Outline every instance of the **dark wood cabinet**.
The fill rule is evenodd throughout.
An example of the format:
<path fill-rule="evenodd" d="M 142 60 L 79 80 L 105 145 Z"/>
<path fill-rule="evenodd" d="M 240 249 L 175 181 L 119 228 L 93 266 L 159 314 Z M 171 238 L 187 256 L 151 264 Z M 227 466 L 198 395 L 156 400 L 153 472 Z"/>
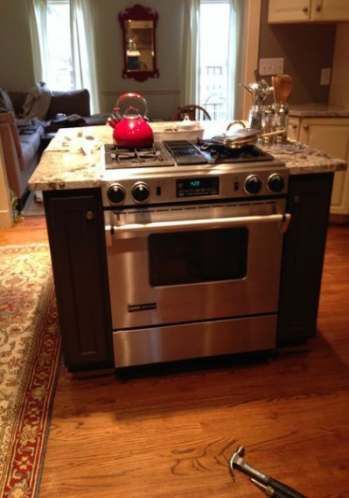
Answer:
<path fill-rule="evenodd" d="M 70 371 L 108 367 L 112 367 L 112 330 L 110 312 L 103 215 L 99 188 L 79 190 L 45 192 L 44 198 L 58 308 L 63 345 L 64 363 Z"/>
<path fill-rule="evenodd" d="M 288 231 L 285 236 L 280 286 L 280 300 L 278 330 L 278 345 L 280 346 L 300 343 L 316 333 L 316 325 L 327 230 L 333 178 L 333 173 L 290 176 L 289 191 L 287 211 L 293 215 Z"/>

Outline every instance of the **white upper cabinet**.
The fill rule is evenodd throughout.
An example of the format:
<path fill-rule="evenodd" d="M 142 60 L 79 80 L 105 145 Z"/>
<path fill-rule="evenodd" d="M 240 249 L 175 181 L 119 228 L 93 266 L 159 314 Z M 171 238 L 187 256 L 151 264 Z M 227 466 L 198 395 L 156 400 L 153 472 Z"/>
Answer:
<path fill-rule="evenodd" d="M 294 22 L 304 22 L 310 20 L 310 0 L 269 0 L 269 14 L 268 23 Z"/>
<path fill-rule="evenodd" d="M 336 22 L 349 20 L 349 0 L 269 0 L 269 15 L 268 19 L 269 23 L 314 22 L 332 21 Z"/>
<path fill-rule="evenodd" d="M 317 21 L 345 21 L 349 20 L 349 0 L 312 0 L 312 7 L 311 16 L 312 20 Z"/>

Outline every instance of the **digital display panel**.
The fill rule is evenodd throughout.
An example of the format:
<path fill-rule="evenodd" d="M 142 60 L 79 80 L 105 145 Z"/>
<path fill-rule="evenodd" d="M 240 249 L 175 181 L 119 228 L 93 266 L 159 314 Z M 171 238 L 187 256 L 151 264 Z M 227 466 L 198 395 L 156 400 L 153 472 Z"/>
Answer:
<path fill-rule="evenodd" d="M 177 180 L 177 197 L 205 196 L 214 195 L 219 195 L 219 177 L 212 177 L 208 178 L 206 177 L 204 178 L 193 178 Z"/>

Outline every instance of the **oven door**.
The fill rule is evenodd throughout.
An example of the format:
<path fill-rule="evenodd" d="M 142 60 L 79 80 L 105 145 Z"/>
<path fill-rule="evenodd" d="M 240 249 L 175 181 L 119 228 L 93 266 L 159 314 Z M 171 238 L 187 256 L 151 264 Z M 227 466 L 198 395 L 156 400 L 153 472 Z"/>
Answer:
<path fill-rule="evenodd" d="M 284 214 L 284 200 L 274 202 L 191 206 L 106 213 L 106 232 L 113 329 L 125 329 L 175 323 L 272 313 L 277 311 L 283 233 L 289 217 Z"/>

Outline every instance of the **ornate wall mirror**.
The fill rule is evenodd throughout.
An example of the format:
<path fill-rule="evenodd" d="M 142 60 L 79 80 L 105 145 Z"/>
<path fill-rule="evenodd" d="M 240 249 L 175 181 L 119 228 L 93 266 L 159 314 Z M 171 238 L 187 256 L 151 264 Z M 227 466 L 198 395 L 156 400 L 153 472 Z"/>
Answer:
<path fill-rule="evenodd" d="M 149 8 L 137 4 L 130 8 L 126 9 L 118 15 L 121 26 L 123 35 L 123 46 L 124 68 L 122 73 L 124 78 L 133 78 L 139 81 L 143 81 L 152 77 L 159 77 L 159 72 L 157 67 L 156 46 L 156 30 L 158 18 L 157 12 Z"/>

